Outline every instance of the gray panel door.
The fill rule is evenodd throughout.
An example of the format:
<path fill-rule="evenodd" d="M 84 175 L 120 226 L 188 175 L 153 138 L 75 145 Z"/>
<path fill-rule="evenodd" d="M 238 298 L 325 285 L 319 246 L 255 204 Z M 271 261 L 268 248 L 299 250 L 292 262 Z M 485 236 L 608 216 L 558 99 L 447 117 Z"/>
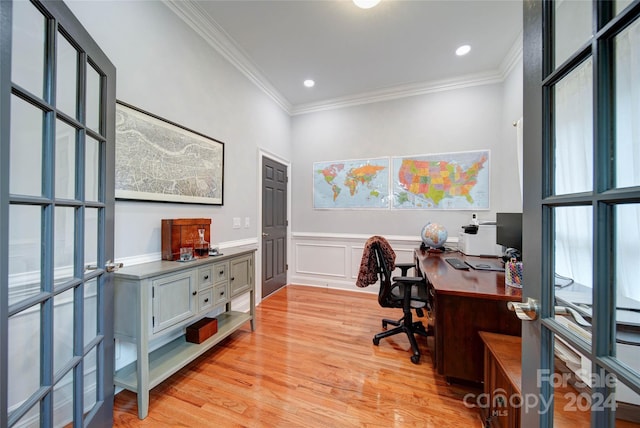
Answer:
<path fill-rule="evenodd" d="M 262 298 L 266 297 L 286 284 L 287 278 L 287 227 L 288 223 L 287 216 L 287 184 L 288 178 L 286 166 L 264 156 L 262 167 L 262 245 Z"/>
<path fill-rule="evenodd" d="M 115 69 L 62 1 L 0 1 L 0 163 L 0 427 L 27 426 L 111 426 L 113 409 L 113 364 L 114 360 L 112 276 L 107 266 L 113 258 L 115 95 Z"/>
<path fill-rule="evenodd" d="M 523 323 L 522 426 L 552 427 L 559 422 L 559 412 L 577 422 L 579 412 L 586 422 L 576 425 L 602 428 L 622 425 L 622 420 L 640 422 L 640 290 L 638 286 L 640 242 L 640 82 L 640 2 L 627 0 L 607 1 L 540 1 L 526 0 L 524 6 L 524 182 L 523 250 L 524 274 L 523 297 L 539 300 L 539 314 L 537 320 Z M 565 278 L 562 284 L 555 284 L 558 277 Z"/>

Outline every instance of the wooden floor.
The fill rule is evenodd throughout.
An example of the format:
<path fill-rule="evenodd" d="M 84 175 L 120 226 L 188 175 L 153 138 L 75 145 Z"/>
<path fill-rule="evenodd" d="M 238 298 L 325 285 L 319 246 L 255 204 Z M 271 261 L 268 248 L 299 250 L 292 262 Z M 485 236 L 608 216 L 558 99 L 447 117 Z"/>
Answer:
<path fill-rule="evenodd" d="M 379 347 L 372 344 L 372 336 L 381 330 L 381 317 L 400 318 L 400 310 L 379 308 L 376 295 L 356 292 L 297 286 L 287 286 L 262 302 L 256 309 L 256 330 L 252 334 L 249 324 L 151 391 L 148 417 L 142 421 L 137 418 L 136 394 L 124 390 L 115 397 L 114 427 L 228 427 L 235 426 L 258 427 L 482 427 L 479 412 L 464 406 L 462 399 L 471 389 L 447 384 L 444 379 L 435 374 L 423 337 L 418 339 L 424 353 L 419 365 L 410 363 L 410 348 L 406 336 L 398 335 L 381 341 Z"/>

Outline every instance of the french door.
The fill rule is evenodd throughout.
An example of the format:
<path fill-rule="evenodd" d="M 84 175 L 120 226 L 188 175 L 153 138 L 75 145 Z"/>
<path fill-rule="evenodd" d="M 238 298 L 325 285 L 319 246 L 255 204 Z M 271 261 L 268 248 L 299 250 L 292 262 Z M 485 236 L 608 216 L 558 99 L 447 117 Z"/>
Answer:
<path fill-rule="evenodd" d="M 0 10 L 0 227 L 0 427 L 107 426 L 112 425 L 114 344 L 113 337 L 113 294 L 108 265 L 113 258 L 115 69 L 62 1 L 1 1 Z"/>
<path fill-rule="evenodd" d="M 524 243 L 523 258 L 525 269 L 523 295 L 539 301 L 539 319 L 523 324 L 522 426 L 556 427 L 561 416 L 577 422 L 581 414 L 591 426 L 601 428 L 640 423 L 640 241 L 640 1 L 622 0 L 614 1 L 524 0 Z"/>

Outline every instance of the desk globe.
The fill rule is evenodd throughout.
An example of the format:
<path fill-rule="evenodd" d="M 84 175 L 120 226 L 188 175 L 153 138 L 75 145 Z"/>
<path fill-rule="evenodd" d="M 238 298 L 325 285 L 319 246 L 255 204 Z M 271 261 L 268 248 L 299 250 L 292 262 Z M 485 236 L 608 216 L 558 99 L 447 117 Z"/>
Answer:
<path fill-rule="evenodd" d="M 425 248 L 440 250 L 444 250 L 444 245 L 446 241 L 448 236 L 448 232 L 442 225 L 435 223 L 428 222 L 422 229 L 421 233 L 421 237 L 423 244 Z"/>

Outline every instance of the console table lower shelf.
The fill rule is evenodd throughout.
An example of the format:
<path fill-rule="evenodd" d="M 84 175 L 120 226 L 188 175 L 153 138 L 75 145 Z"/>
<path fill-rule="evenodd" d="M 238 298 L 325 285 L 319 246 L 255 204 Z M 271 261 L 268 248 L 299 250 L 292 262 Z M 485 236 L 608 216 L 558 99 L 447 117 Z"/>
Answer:
<path fill-rule="evenodd" d="M 251 316 L 247 313 L 239 312 L 227 312 L 217 316 L 218 322 L 218 332 L 203 342 L 198 344 L 188 342 L 183 335 L 164 345 L 149 354 L 149 389 L 158 385 L 164 380 L 207 351 L 236 330 L 244 323 L 251 320 Z M 138 379 L 137 360 L 115 372 L 114 379 L 115 385 L 138 393 Z"/>
<path fill-rule="evenodd" d="M 116 371 L 114 377 L 114 384 L 118 386 L 138 394 L 139 413 L 143 406 L 145 417 L 148 406 L 148 395 L 150 390 L 191 362 L 227 337 L 248 321 L 253 322 L 252 316 L 248 313 L 231 311 L 216 316 L 218 323 L 218 332 L 200 344 L 191 343 L 186 341 L 185 334 L 179 337 L 148 354 L 148 370 L 142 369 L 143 373 L 138 373 L 143 362 L 136 361 Z M 143 383 L 149 383 L 142 389 L 138 384 L 138 377 L 144 378 Z"/>

